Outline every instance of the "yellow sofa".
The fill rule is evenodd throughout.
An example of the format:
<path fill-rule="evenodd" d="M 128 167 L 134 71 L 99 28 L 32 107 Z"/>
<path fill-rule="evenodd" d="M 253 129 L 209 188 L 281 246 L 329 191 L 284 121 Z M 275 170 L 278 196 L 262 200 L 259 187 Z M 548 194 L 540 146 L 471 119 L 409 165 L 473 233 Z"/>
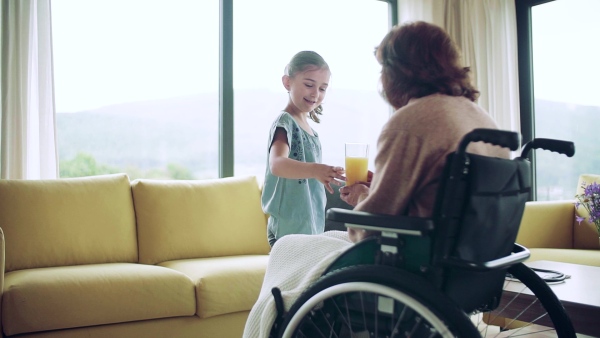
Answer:
<path fill-rule="evenodd" d="M 124 173 L 82 178 L 50 180 L 0 180 L 0 332 L 3 336 L 34 337 L 240 337 L 249 311 L 258 297 L 268 261 L 269 247 L 266 240 L 266 216 L 260 207 L 260 188 L 255 177 L 241 177 L 195 181 L 130 180 Z"/>
<path fill-rule="evenodd" d="M 594 225 L 586 221 L 579 223 L 575 220 L 575 215 L 588 216 L 582 206 L 576 210 L 574 205 L 575 197 L 571 200 L 549 201 L 536 201 L 527 203 L 516 242 L 530 248 L 531 254 L 529 261 L 546 260 L 595 266 L 600 266 L 600 242 L 598 233 Z M 600 182 L 600 175 L 585 174 L 580 176 L 576 194 L 582 193 L 581 187 L 582 183 Z"/>

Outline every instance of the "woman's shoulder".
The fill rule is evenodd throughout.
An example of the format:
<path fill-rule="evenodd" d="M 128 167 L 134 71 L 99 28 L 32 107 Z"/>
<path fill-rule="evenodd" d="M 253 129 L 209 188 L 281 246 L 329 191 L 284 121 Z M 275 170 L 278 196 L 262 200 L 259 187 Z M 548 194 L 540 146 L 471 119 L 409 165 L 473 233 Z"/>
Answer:
<path fill-rule="evenodd" d="M 452 96 L 444 94 L 436 93 L 427 96 L 411 99 L 408 104 L 398 111 L 429 111 L 450 110 L 456 107 L 464 108 L 466 106 L 472 107 L 477 105 L 467 98 L 462 96 Z"/>
<path fill-rule="evenodd" d="M 436 121 L 453 120 L 457 118 L 464 119 L 464 115 L 489 115 L 484 109 L 467 98 L 460 96 L 451 96 L 443 94 L 433 94 L 421 98 L 411 99 L 407 105 L 396 111 L 392 118 L 403 121 L 405 123 L 412 121 L 419 124 L 428 121 Z"/>
<path fill-rule="evenodd" d="M 463 97 L 456 97 L 440 94 L 435 94 L 412 100 L 405 106 L 396 111 L 390 118 L 382 130 L 382 135 L 388 135 L 394 139 L 398 138 L 399 132 L 403 131 L 402 135 L 428 138 L 433 136 L 440 137 L 445 134 L 449 134 L 452 130 L 456 129 L 460 131 L 466 128 L 494 128 L 495 124 L 487 112 L 476 104 L 468 99 Z"/>

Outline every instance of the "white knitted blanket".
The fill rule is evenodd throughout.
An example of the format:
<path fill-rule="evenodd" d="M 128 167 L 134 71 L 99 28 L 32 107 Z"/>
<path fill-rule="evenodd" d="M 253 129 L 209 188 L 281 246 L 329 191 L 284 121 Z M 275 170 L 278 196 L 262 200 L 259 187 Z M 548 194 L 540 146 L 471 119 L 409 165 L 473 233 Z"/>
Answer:
<path fill-rule="evenodd" d="M 271 250 L 269 262 L 259 297 L 252 309 L 247 320 L 243 336 L 245 338 L 264 338 L 268 336 L 276 316 L 275 302 L 271 292 L 272 287 L 278 287 L 281 291 L 285 309 L 287 312 L 295 301 L 310 284 L 320 277 L 323 271 L 344 251 L 353 244 L 348 238 L 347 231 L 329 231 L 319 235 L 287 235 L 278 240 Z"/>

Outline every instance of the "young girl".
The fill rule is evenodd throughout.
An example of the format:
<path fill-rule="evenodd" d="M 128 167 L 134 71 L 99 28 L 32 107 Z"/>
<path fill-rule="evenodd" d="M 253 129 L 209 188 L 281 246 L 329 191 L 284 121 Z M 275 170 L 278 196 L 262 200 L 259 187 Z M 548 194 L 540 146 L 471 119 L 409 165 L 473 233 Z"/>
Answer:
<path fill-rule="evenodd" d="M 275 119 L 270 131 L 268 143 L 268 159 L 262 195 L 262 205 L 264 212 L 270 215 L 267 230 L 267 235 L 270 246 L 273 246 L 276 240 L 287 234 L 319 234 L 324 231 L 326 198 L 325 189 L 333 194 L 332 184 L 341 185 L 336 179 L 343 180 L 344 168 L 321 164 L 321 146 L 318 134 L 309 126 L 308 118 L 319 124 L 322 108 L 321 104 L 326 94 L 331 73 L 327 64 L 320 55 L 312 51 L 301 51 L 294 56 L 286 67 L 282 82 L 289 95 L 289 101 L 283 112 Z"/>

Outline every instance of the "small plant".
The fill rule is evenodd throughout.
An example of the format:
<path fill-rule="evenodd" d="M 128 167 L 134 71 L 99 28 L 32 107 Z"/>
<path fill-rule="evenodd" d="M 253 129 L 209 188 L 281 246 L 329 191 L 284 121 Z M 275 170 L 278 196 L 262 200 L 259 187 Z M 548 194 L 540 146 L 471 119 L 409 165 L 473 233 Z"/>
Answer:
<path fill-rule="evenodd" d="M 575 195 L 577 200 L 575 203 L 575 207 L 583 206 L 587 211 L 589 215 L 588 221 L 594 224 L 600 236 L 600 184 L 594 182 L 588 185 L 584 181 L 581 187 L 584 189 L 582 194 Z M 576 216 L 576 221 L 580 224 L 586 217 Z"/>

